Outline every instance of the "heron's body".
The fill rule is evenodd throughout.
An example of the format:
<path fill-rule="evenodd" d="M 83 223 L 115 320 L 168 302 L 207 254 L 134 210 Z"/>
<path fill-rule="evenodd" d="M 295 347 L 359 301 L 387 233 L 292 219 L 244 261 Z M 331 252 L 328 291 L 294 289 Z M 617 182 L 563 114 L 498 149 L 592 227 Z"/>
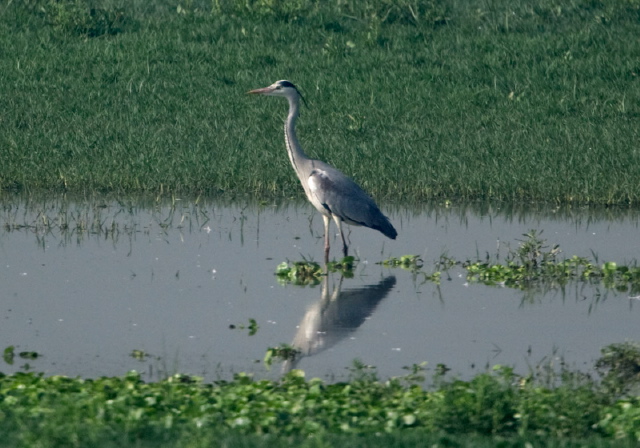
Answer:
<path fill-rule="evenodd" d="M 323 216 L 325 231 L 325 261 L 328 261 L 329 247 L 329 225 L 332 218 L 336 224 L 343 242 L 343 255 L 348 255 L 348 247 L 342 229 L 342 222 L 352 225 L 365 226 L 379 231 L 391 239 L 395 239 L 398 234 L 386 216 L 382 214 L 373 200 L 351 179 L 335 168 L 324 162 L 308 158 L 302 149 L 297 139 L 295 131 L 295 123 L 298 116 L 301 96 L 296 87 L 288 81 L 278 81 L 268 87 L 250 91 L 249 93 L 286 97 L 289 102 L 289 112 L 284 129 L 286 146 L 291 163 L 302 185 L 308 199 Z"/>

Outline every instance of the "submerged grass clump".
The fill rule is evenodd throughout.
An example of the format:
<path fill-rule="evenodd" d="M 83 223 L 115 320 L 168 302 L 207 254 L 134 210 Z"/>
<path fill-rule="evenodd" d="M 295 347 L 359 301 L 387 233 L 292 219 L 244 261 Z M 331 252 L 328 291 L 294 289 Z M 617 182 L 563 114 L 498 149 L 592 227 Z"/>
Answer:
<path fill-rule="evenodd" d="M 564 284 L 571 280 L 580 280 L 601 283 L 608 289 L 615 289 L 623 292 L 628 291 L 633 294 L 640 292 L 640 267 L 634 266 L 619 266 L 614 262 L 607 262 L 598 267 L 586 258 L 574 256 L 568 259 L 555 263 L 550 263 L 538 268 L 531 268 L 512 262 L 505 264 L 495 264 L 478 262 L 469 264 L 465 266 L 468 274 L 467 278 L 472 281 L 476 281 L 488 285 L 495 285 L 502 284 L 509 287 L 524 289 L 536 283 L 553 282 Z"/>
<path fill-rule="evenodd" d="M 503 286 L 525 290 L 529 290 L 541 285 L 549 287 L 565 285 L 573 281 L 579 281 L 602 285 L 607 288 L 631 294 L 640 294 L 640 268 L 636 264 L 622 265 L 612 261 L 602 263 L 575 255 L 569 258 L 560 259 L 560 246 L 556 244 L 549 250 L 541 236 L 542 232 L 532 230 L 522 236 L 525 237 L 516 249 L 509 249 L 502 263 L 499 252 L 494 258 L 487 255 L 485 260 L 473 260 L 460 261 L 443 254 L 435 264 L 435 271 L 429 275 L 423 271 L 423 264 L 418 255 L 406 255 L 399 258 L 393 257 L 381 262 L 383 266 L 391 268 L 400 267 L 411 271 L 414 275 L 421 274 L 424 280 L 439 283 L 442 272 L 461 266 L 466 272 L 466 278 L 469 282 L 480 283 L 490 286 Z"/>
<path fill-rule="evenodd" d="M 575 255 L 569 258 L 560 259 L 560 246 L 556 244 L 549 250 L 540 232 L 531 229 L 515 250 L 509 249 L 504 261 L 499 262 L 500 254 L 494 259 L 487 255 L 486 260 L 462 261 L 443 255 L 436 261 L 433 272 L 427 273 L 424 269 L 424 263 L 419 255 L 406 255 L 389 258 L 377 263 L 387 268 L 400 268 L 411 272 L 417 280 L 419 278 L 424 282 L 440 283 L 442 272 L 458 267 L 465 268 L 467 281 L 492 286 L 504 286 L 524 290 L 530 290 L 539 286 L 554 287 L 566 285 L 570 282 L 587 282 L 593 284 L 602 284 L 605 288 L 636 295 L 640 295 L 640 267 L 634 264 L 622 265 L 612 261 L 602 263 Z M 277 266 L 276 273 L 279 282 L 283 284 L 308 285 L 317 286 L 328 272 L 340 272 L 345 278 L 354 277 L 354 257 L 346 257 L 342 260 L 330 262 L 325 265 L 309 261 L 284 262 Z"/>
<path fill-rule="evenodd" d="M 302 90 L 311 105 L 299 120 L 299 138 L 310 155 L 327 161 L 354 178 L 378 199 L 476 199 L 621 204 L 640 204 L 640 154 L 633 146 L 640 138 L 635 122 L 640 114 L 640 41 L 630 38 L 640 31 L 640 6 L 637 1 L 499 1 L 481 5 L 471 2 L 369 0 L 361 2 L 299 0 L 295 2 L 254 1 L 110 1 L 98 6 L 88 0 L 37 0 L 0 4 L 0 66 L 5 80 L 0 86 L 3 105 L 0 115 L 0 188 L 11 190 L 225 193 L 264 196 L 302 194 L 284 151 L 281 132 L 286 106 L 254 101 L 243 93 L 282 78 L 292 79 Z"/>
<path fill-rule="evenodd" d="M 620 265 L 612 261 L 606 262 L 600 265 L 584 257 L 574 256 L 561 260 L 559 256 L 561 252 L 559 245 L 554 245 L 549 251 L 545 244 L 545 240 L 541 238 L 541 232 L 531 230 L 520 243 L 518 248 L 509 252 L 504 263 L 495 262 L 490 260 L 462 263 L 467 272 L 467 280 L 478 282 L 488 285 L 502 285 L 522 289 L 526 289 L 537 284 L 553 284 L 564 285 L 573 280 L 585 281 L 593 283 L 601 283 L 607 288 L 629 293 L 636 294 L 640 292 L 640 267 Z"/>

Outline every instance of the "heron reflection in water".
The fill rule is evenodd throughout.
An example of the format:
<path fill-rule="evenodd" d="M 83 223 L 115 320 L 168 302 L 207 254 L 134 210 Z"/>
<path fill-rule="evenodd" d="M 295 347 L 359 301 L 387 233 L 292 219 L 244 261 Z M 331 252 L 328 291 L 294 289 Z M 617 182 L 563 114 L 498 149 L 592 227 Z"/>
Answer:
<path fill-rule="evenodd" d="M 310 306 L 301 321 L 291 345 L 301 352 L 292 360 L 286 360 L 283 365 L 283 372 L 287 372 L 294 368 L 302 357 L 312 356 L 335 345 L 343 339 L 353 333 L 374 311 L 378 305 L 388 294 L 396 284 L 396 276 L 388 276 L 382 279 L 376 284 L 341 290 L 343 279 L 342 275 L 330 293 L 329 286 L 329 275 L 325 275 L 322 282 L 322 294 L 320 300 Z"/>

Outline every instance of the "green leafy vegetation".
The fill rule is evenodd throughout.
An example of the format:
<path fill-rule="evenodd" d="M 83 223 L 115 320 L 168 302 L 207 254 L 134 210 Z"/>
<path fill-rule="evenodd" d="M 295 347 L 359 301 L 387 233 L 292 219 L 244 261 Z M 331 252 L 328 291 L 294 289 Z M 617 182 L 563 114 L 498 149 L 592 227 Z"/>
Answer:
<path fill-rule="evenodd" d="M 424 273 L 422 260 L 416 255 L 406 255 L 399 258 L 392 257 L 379 263 L 387 267 L 399 267 L 409 270 L 415 274 L 422 274 L 425 281 L 440 282 L 441 270 L 447 271 L 458 266 L 465 268 L 467 281 L 491 286 L 500 285 L 525 290 L 539 285 L 554 286 L 566 285 L 571 281 L 580 281 L 601 284 L 607 288 L 631 294 L 640 294 L 640 267 L 633 265 L 619 265 L 615 262 L 611 261 L 600 264 L 585 257 L 574 256 L 564 259 L 560 258 L 560 246 L 556 244 L 550 249 L 545 245 L 547 241 L 541 238 L 541 232 L 532 230 L 525 235 L 516 249 L 509 249 L 503 262 L 499 262 L 500 254 L 493 257 L 487 256 L 486 260 L 462 261 L 443 255 L 435 263 L 435 271 L 430 274 Z"/>
<path fill-rule="evenodd" d="M 389 268 L 398 268 L 398 267 L 411 272 L 414 276 L 414 278 L 421 277 L 423 283 L 426 282 L 432 282 L 438 284 L 440 283 L 441 272 L 437 270 L 431 273 L 427 273 L 422 270 L 423 266 L 423 260 L 417 255 L 404 255 L 398 258 L 396 257 L 392 257 L 377 263 Z"/>
<path fill-rule="evenodd" d="M 13 365 L 14 360 L 15 356 L 15 347 L 13 346 L 9 346 L 4 349 L 3 354 L 3 358 L 4 362 L 10 365 Z"/>
<path fill-rule="evenodd" d="M 258 325 L 256 320 L 250 317 L 248 325 L 238 325 L 232 324 L 228 327 L 231 329 L 248 329 L 248 335 L 250 336 L 254 336 L 257 332 L 259 328 L 259 325 Z"/>
<path fill-rule="evenodd" d="M 135 349 L 131 351 L 130 356 L 135 359 L 139 361 L 143 361 L 150 356 L 149 354 L 142 350 L 136 349 Z"/>
<path fill-rule="evenodd" d="M 604 378 L 603 384 L 607 388 L 614 394 L 619 395 L 636 396 L 640 396 L 640 344 L 631 342 L 624 342 L 626 343 L 612 344 L 602 349 L 601 357 L 597 361 L 595 366 L 598 371 Z"/>
<path fill-rule="evenodd" d="M 276 269 L 276 274 L 278 281 L 282 284 L 286 284 L 291 283 L 297 285 L 306 285 L 315 286 L 321 283 L 322 279 L 327 273 L 340 272 L 345 278 L 352 278 L 356 259 L 352 256 L 347 256 L 338 261 L 331 261 L 322 266 L 318 263 L 310 261 L 282 262 Z"/>
<path fill-rule="evenodd" d="M 531 268 L 512 261 L 506 264 L 496 264 L 476 262 L 466 265 L 469 280 L 476 281 L 489 285 L 503 284 L 506 286 L 524 289 L 530 286 L 534 283 L 553 282 L 564 284 L 571 280 L 580 280 L 596 282 L 601 282 L 605 287 L 623 292 L 627 291 L 634 294 L 640 292 L 640 268 L 636 266 L 619 266 L 614 262 L 607 262 L 598 267 L 585 258 L 574 256 L 569 259 L 545 264 L 539 268 Z"/>
<path fill-rule="evenodd" d="M 640 203 L 640 154 L 633 146 L 639 139 L 640 76 L 639 53 L 640 5 L 636 0 L 499 1 L 480 4 L 468 1 L 416 0 L 320 1 L 314 0 L 157 0 L 153 1 L 33 0 L 2 2 L 0 12 L 0 67 L 2 71 L 0 125 L 0 189 L 35 190 L 198 193 L 263 196 L 303 195 L 287 159 L 280 129 L 287 105 L 256 101 L 243 93 L 285 77 L 297 83 L 310 104 L 299 120 L 299 138 L 309 154 L 331 163 L 354 178 L 378 200 L 483 199 L 569 203 L 636 204 Z"/>
<path fill-rule="evenodd" d="M 416 270 L 420 269 L 423 265 L 423 260 L 417 255 L 404 255 L 399 258 L 393 257 L 390 258 L 381 262 L 382 265 L 386 267 L 400 267 L 404 269 L 411 270 Z"/>
<path fill-rule="evenodd" d="M 320 284 L 324 272 L 320 264 L 313 262 L 299 261 L 294 263 L 286 262 L 282 262 L 276 269 L 276 276 L 281 284 L 291 283 L 298 285 L 312 285 L 314 286 Z"/>
<path fill-rule="evenodd" d="M 524 289 L 536 284 L 544 283 L 549 284 L 553 283 L 563 285 L 572 280 L 595 282 L 601 283 L 607 288 L 635 294 L 640 292 L 640 267 L 634 266 L 619 266 L 614 262 L 608 262 L 598 265 L 586 258 L 575 256 L 564 260 L 559 260 L 560 249 L 559 245 L 555 245 L 551 250 L 546 250 L 545 242 L 535 230 L 531 230 L 516 250 L 510 251 L 504 264 L 489 261 L 483 262 L 467 262 L 462 264 L 467 271 L 467 279 L 489 285 L 502 284 L 509 287 Z"/>
<path fill-rule="evenodd" d="M 605 288 L 636 295 L 640 293 L 640 267 L 633 265 L 619 265 L 615 262 L 611 261 L 600 264 L 585 257 L 573 256 L 562 260 L 560 246 L 556 244 L 549 250 L 541 236 L 536 230 L 531 230 L 514 250 L 509 249 L 504 262 L 499 262 L 489 257 L 483 261 L 460 261 L 444 255 L 435 263 L 435 270 L 431 273 L 425 273 L 423 260 L 417 255 L 406 255 L 399 257 L 391 257 L 378 263 L 389 268 L 402 268 L 427 281 L 439 284 L 443 270 L 447 271 L 457 266 L 464 267 L 468 281 L 491 286 L 500 285 L 525 290 L 539 285 L 554 286 L 561 286 L 573 281 L 581 281 L 593 284 L 602 284 Z M 275 271 L 278 281 L 283 284 L 310 285 L 317 286 L 327 272 L 340 272 L 346 277 L 353 277 L 354 257 L 347 257 L 340 261 L 328 263 L 324 268 L 318 263 L 305 261 L 280 263 Z"/>
<path fill-rule="evenodd" d="M 293 361 L 300 354 L 300 350 L 290 345 L 286 344 L 281 344 L 280 346 L 268 348 L 265 354 L 263 361 L 266 367 L 269 368 L 271 367 L 274 361 Z"/>
<path fill-rule="evenodd" d="M 208 443 L 218 437 L 261 437 L 262 443 L 277 440 L 299 441 L 310 435 L 319 441 L 356 435 L 367 440 L 372 436 L 394 435 L 394 441 L 414 436 L 454 440 L 466 434 L 466 440 L 527 440 L 535 446 L 571 446 L 573 440 L 579 446 L 587 446 L 590 440 L 600 446 L 609 439 L 624 446 L 640 440 L 639 424 L 640 404 L 637 398 L 620 395 L 605 385 L 612 376 L 622 379 L 619 363 L 606 362 L 609 370 L 601 384 L 583 374 L 564 370 L 558 373 L 517 375 L 510 368 L 499 366 L 468 381 L 446 378 L 443 373 L 436 373 L 433 386 L 425 389 L 419 385 L 424 379 L 425 365 L 414 365 L 407 376 L 380 381 L 372 368 L 356 362 L 349 382 L 329 384 L 317 379 L 306 380 L 302 371 L 294 370 L 279 380 L 255 380 L 244 374 L 237 374 L 233 381 L 220 381 L 208 384 L 195 377 L 177 374 L 159 382 L 145 383 L 135 371 L 123 377 L 84 379 L 26 373 L 0 376 L 0 426 L 4 442 L 17 446 L 144 446 L 159 442 L 166 446 L 188 446 L 196 440 Z M 619 353 L 637 362 L 639 350 L 637 345 L 629 344 Z M 541 440 L 556 441 L 557 445 L 538 445 Z M 280 347 L 267 353 L 279 356 Z"/>

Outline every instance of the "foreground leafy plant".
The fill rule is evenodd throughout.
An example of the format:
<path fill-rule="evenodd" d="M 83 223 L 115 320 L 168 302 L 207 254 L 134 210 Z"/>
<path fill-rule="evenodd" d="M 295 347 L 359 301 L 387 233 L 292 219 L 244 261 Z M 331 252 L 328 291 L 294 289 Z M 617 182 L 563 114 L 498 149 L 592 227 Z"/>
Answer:
<path fill-rule="evenodd" d="M 603 375 L 603 385 L 609 389 L 611 393 L 618 395 L 638 395 L 640 391 L 640 344 L 632 342 L 626 342 L 618 344 L 612 344 L 606 347 L 601 350 L 601 356 L 597 361 L 595 365 L 596 369 Z"/>
<path fill-rule="evenodd" d="M 432 391 L 419 387 L 424 371 L 424 365 L 413 365 L 408 376 L 379 381 L 374 369 L 359 362 L 349 382 L 328 384 L 318 379 L 305 380 L 303 371 L 293 370 L 279 381 L 255 380 L 247 374 L 237 374 L 233 380 L 204 384 L 201 379 L 186 375 L 175 375 L 156 383 L 145 383 L 135 371 L 121 377 L 101 378 L 93 380 L 27 373 L 0 376 L 0 427 L 4 442 L 19 446 L 44 446 L 55 440 L 58 446 L 94 445 L 99 441 L 118 441 L 117 446 L 161 440 L 165 443 L 185 437 L 209 438 L 217 434 L 269 435 L 290 437 L 329 434 L 367 434 L 392 433 L 409 428 L 429 433 L 472 434 L 503 437 L 530 436 L 566 440 L 589 437 L 623 437 L 640 440 L 639 424 L 640 402 L 636 397 L 619 400 L 586 376 L 564 374 L 562 383 L 554 387 L 544 386 L 534 375 L 518 376 L 510 368 L 499 366 L 468 381 L 439 379 Z"/>

